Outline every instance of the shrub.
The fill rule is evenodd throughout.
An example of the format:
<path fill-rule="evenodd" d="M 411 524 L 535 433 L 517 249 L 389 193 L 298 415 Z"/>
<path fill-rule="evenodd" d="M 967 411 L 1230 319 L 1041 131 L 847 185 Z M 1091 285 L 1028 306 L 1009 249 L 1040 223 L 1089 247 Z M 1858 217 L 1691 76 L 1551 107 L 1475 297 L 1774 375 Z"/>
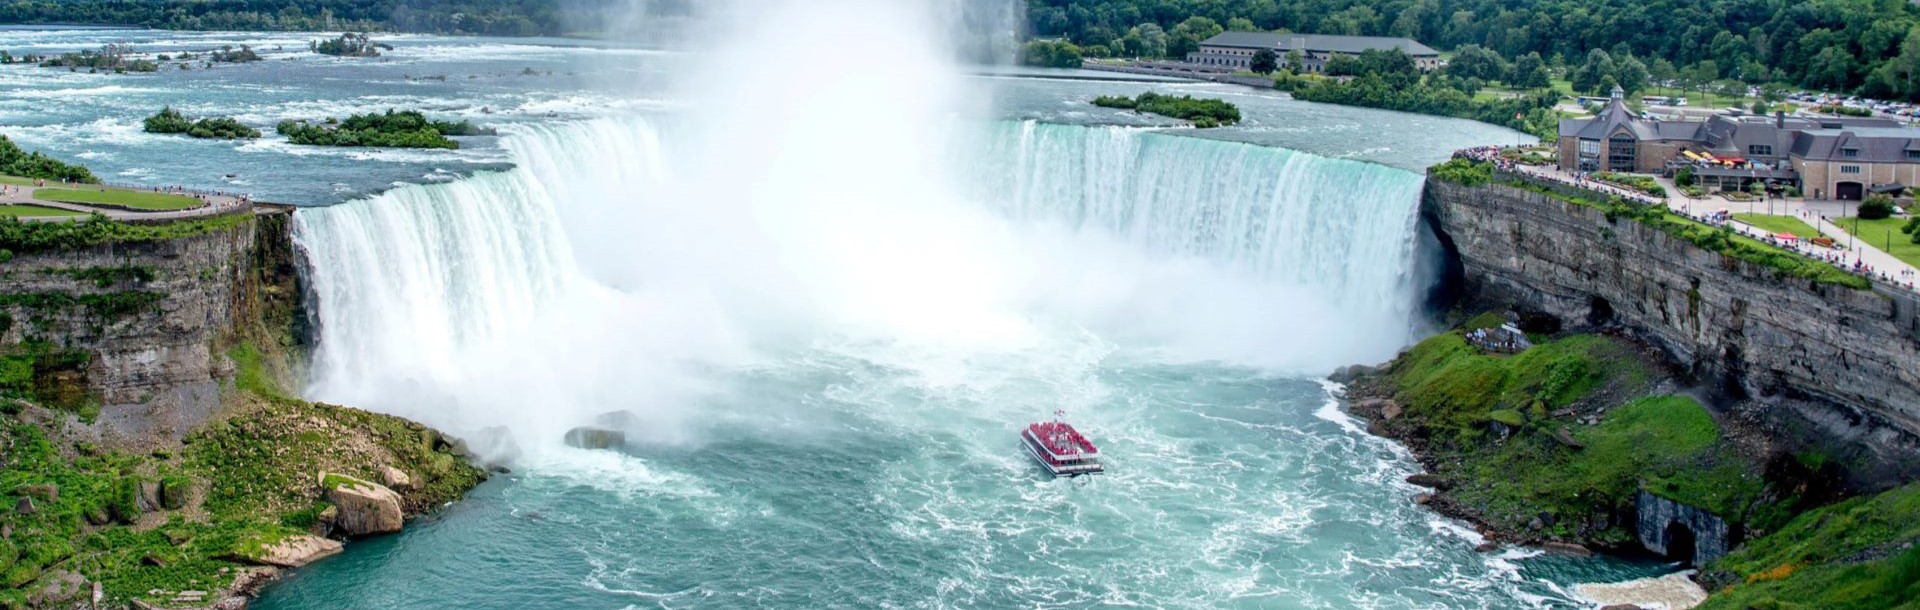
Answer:
<path fill-rule="evenodd" d="M 1870 220 L 1876 220 L 1888 218 L 1892 215 L 1895 209 L 1893 199 L 1883 194 L 1874 194 L 1866 198 L 1859 204 L 1858 215 L 1861 219 Z"/>
<path fill-rule="evenodd" d="M 1092 101 L 1096 106 L 1127 109 L 1191 121 L 1198 127 L 1207 128 L 1234 124 L 1240 121 L 1241 115 L 1237 107 L 1223 100 L 1195 98 L 1191 96 L 1174 96 L 1145 92 L 1134 98 L 1119 96 L 1099 96 Z"/>
<path fill-rule="evenodd" d="M 1430 174 L 1433 178 L 1466 186 L 1477 186 L 1485 184 L 1491 181 L 1493 166 L 1489 163 L 1477 162 L 1462 158 L 1455 158 L 1434 167 L 1430 170 Z"/>

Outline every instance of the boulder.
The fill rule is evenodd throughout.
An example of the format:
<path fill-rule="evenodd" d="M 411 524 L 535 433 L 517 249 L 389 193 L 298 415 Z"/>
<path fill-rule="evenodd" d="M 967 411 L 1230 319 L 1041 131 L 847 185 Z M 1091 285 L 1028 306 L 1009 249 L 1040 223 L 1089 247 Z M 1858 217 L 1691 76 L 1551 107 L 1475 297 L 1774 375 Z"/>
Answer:
<path fill-rule="evenodd" d="M 311 535 L 297 535 L 284 538 L 274 544 L 263 547 L 258 552 L 246 558 L 252 562 L 286 568 L 297 568 L 317 560 L 340 553 L 343 549 L 342 543 L 338 541 Z"/>
<path fill-rule="evenodd" d="M 1613 604 L 1601 607 L 1599 610 L 1645 610 L 1641 607 L 1633 604 Z"/>
<path fill-rule="evenodd" d="M 16 504 L 16 512 L 22 515 L 31 515 L 37 513 L 38 509 L 30 496 L 22 496 Z"/>
<path fill-rule="evenodd" d="M 70 606 L 72 602 L 78 601 L 91 592 L 90 582 L 84 577 L 71 571 L 62 570 L 48 572 L 30 586 L 30 591 L 27 595 L 27 602 L 30 607 L 39 608 L 51 608 L 57 606 Z"/>
<path fill-rule="evenodd" d="M 397 468 L 389 466 L 380 466 L 379 473 L 383 484 L 391 489 L 400 490 L 409 490 L 413 487 L 411 477 L 405 472 Z"/>
<path fill-rule="evenodd" d="M 1592 551 L 1579 544 L 1560 542 L 1547 542 L 1542 546 L 1545 551 L 1562 554 L 1584 557 L 1592 555 Z"/>
<path fill-rule="evenodd" d="M 613 449 L 625 444 L 625 434 L 620 431 L 611 429 L 583 426 L 568 431 L 565 435 L 564 440 L 567 445 L 578 448 L 589 449 Z"/>
<path fill-rule="evenodd" d="M 1561 444 L 1574 449 L 1583 449 L 1584 445 L 1576 440 L 1572 435 L 1569 429 L 1565 427 L 1561 427 L 1555 432 L 1554 437 Z"/>
<path fill-rule="evenodd" d="M 404 520 L 400 496 L 392 490 L 380 484 L 334 473 L 320 472 L 319 479 L 328 499 L 338 510 L 333 524 L 346 536 L 362 536 L 398 532 L 402 528 Z"/>
<path fill-rule="evenodd" d="M 1427 505 L 1432 501 L 1433 495 L 1429 493 L 1420 493 L 1413 496 L 1412 500 L 1415 504 L 1422 505 Z"/>
<path fill-rule="evenodd" d="M 335 527 L 335 523 L 338 518 L 339 510 L 337 506 L 329 506 L 317 515 L 314 523 L 310 525 L 309 531 L 312 535 L 324 537 L 331 535 Z"/>
<path fill-rule="evenodd" d="M 1487 553 L 1496 551 L 1500 548 L 1499 544 L 1491 541 L 1487 541 L 1475 546 L 1474 550 L 1479 553 Z"/>
<path fill-rule="evenodd" d="M 1434 474 L 1428 473 L 1421 473 L 1409 476 L 1405 480 L 1409 483 L 1418 486 L 1441 490 L 1446 490 L 1451 488 L 1452 484 L 1444 478 Z"/>

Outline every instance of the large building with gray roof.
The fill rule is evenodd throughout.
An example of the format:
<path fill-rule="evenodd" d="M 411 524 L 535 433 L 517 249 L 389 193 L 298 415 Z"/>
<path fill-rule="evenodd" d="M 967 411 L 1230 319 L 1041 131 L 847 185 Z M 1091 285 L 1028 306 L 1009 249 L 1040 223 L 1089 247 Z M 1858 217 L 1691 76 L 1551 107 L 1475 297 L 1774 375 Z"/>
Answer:
<path fill-rule="evenodd" d="M 1706 121 L 1660 121 L 1637 116 L 1627 108 L 1618 90 L 1595 118 L 1563 119 L 1559 126 L 1559 165 L 1562 170 L 1667 173 L 1683 165 L 1694 166 L 1694 175 L 1710 188 L 1739 188 L 1757 180 L 1778 186 L 1795 186 L 1811 198 L 1855 200 L 1875 191 L 1895 193 L 1920 185 L 1920 130 L 1886 118 L 1726 114 L 1717 115 Z M 1716 159 L 1708 164 L 1690 160 L 1689 154 Z"/>
<path fill-rule="evenodd" d="M 1437 51 L 1419 42 L 1404 38 L 1231 31 L 1216 35 L 1199 44 L 1199 50 L 1188 54 L 1187 62 L 1233 69 L 1248 69 L 1255 54 L 1261 50 L 1272 50 L 1282 65 L 1303 73 L 1323 73 L 1327 62 L 1336 56 L 1357 56 L 1365 51 L 1397 49 L 1409 55 L 1420 70 L 1432 70 L 1444 65 Z M 1301 66 L 1285 66 L 1289 53 L 1299 50 Z"/>

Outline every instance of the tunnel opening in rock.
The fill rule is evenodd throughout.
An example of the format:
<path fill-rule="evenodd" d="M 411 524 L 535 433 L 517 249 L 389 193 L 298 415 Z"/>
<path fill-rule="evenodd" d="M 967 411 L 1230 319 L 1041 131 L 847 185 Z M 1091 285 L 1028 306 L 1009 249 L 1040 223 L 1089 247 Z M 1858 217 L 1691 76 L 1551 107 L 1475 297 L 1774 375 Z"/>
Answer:
<path fill-rule="evenodd" d="M 1677 561 L 1684 565 L 1693 565 L 1696 554 L 1697 541 L 1695 533 L 1687 526 L 1678 522 L 1673 522 L 1668 525 L 1665 536 L 1667 540 L 1665 557 L 1671 560 Z"/>

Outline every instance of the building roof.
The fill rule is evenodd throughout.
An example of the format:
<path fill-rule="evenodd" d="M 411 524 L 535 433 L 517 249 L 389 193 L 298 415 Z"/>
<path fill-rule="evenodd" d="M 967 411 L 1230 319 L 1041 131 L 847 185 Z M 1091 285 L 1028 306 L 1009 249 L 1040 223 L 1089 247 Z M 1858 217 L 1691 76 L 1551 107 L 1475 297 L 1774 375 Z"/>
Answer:
<path fill-rule="evenodd" d="M 1582 139 L 1601 140 L 1623 129 L 1639 140 L 1680 140 L 1697 141 L 1703 139 L 1704 122 L 1665 122 L 1649 120 L 1634 116 L 1621 98 L 1612 98 L 1596 117 L 1588 119 L 1564 119 L 1560 121 L 1560 133 L 1574 135 Z"/>
<path fill-rule="evenodd" d="M 1808 160 L 1851 161 L 1871 163 L 1906 162 L 1910 150 L 1920 154 L 1920 128 L 1906 127 L 1850 127 L 1843 129 L 1824 128 L 1802 131 L 1794 143 L 1793 154 Z M 1848 150 L 1854 151 L 1851 157 L 1846 154 Z"/>
<path fill-rule="evenodd" d="M 1437 56 L 1438 52 L 1428 46 L 1407 38 L 1327 35 L 1283 33 L 1227 31 L 1199 43 L 1203 46 L 1273 49 L 1280 52 L 1295 50 L 1349 54 L 1358 54 L 1367 50 L 1380 50 L 1396 48 L 1411 56 Z"/>

